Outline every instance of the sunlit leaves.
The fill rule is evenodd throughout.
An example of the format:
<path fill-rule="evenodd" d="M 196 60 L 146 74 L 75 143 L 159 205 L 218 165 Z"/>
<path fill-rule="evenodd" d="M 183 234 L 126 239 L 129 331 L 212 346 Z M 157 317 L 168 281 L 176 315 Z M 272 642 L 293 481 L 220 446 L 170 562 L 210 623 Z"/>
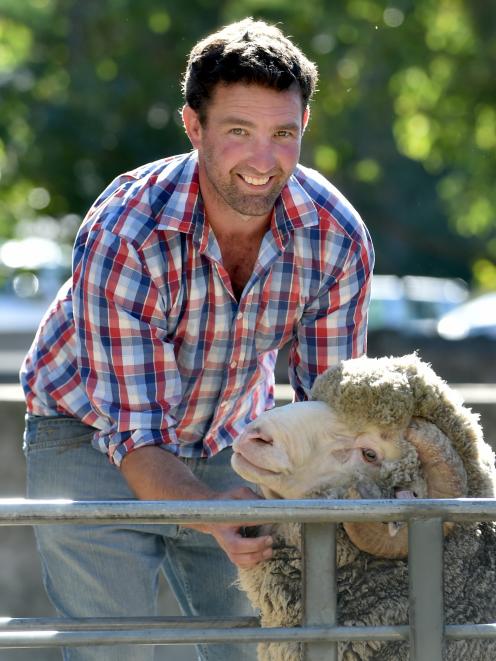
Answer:
<path fill-rule="evenodd" d="M 315 148 L 314 155 L 314 161 L 317 168 L 327 175 L 334 173 L 338 165 L 338 151 L 329 145 L 319 145 Z"/>
<path fill-rule="evenodd" d="M 489 40 L 484 35 L 488 18 L 496 21 L 495 9 L 477 7 L 465 0 L 425 0 L 415 3 L 415 15 L 423 29 L 426 48 L 418 51 L 422 64 L 416 63 L 401 68 L 391 77 L 390 88 L 396 115 L 393 126 L 398 150 L 409 158 L 419 161 L 428 172 L 439 177 L 437 188 L 450 225 L 458 235 L 480 241 L 479 248 L 481 256 L 473 261 L 474 279 L 481 285 L 488 286 L 493 270 L 479 267 L 486 262 L 492 237 L 496 237 L 496 197 L 493 184 L 496 174 L 496 161 L 493 156 L 496 145 L 496 108 L 494 102 L 494 73 L 496 62 L 496 42 L 493 34 Z"/>
<path fill-rule="evenodd" d="M 2 176 L 2 170 L 4 169 L 7 162 L 7 155 L 5 146 L 4 142 L 0 139 L 0 180 Z"/>
<path fill-rule="evenodd" d="M 397 119 L 394 125 L 394 132 L 400 152 L 413 159 L 423 161 L 427 159 L 431 153 L 436 132 L 436 128 L 432 120 L 426 115 L 422 113 L 416 113 Z"/>
<path fill-rule="evenodd" d="M 28 4 L 31 9 L 37 10 L 43 12 L 51 12 L 55 8 L 56 0 L 27 0 L 26 4 Z"/>
<path fill-rule="evenodd" d="M 461 0 L 430 0 L 430 2 L 421 3 L 420 13 L 424 15 L 426 30 L 425 39 L 428 47 L 434 51 L 441 51 L 454 54 L 472 53 L 475 46 L 475 38 L 472 27 L 471 16 L 466 3 Z"/>
<path fill-rule="evenodd" d="M 9 238 L 14 236 L 16 229 L 17 218 L 33 216 L 33 210 L 27 202 L 29 194 L 33 187 L 32 182 L 24 179 L 18 179 L 3 192 L 0 198 L 0 235 Z"/>
<path fill-rule="evenodd" d="M 384 10 L 381 3 L 370 0 L 348 0 L 347 7 L 348 14 L 354 18 L 365 20 L 373 24 L 376 24 L 381 21 Z"/>
<path fill-rule="evenodd" d="M 167 32 L 170 27 L 171 23 L 171 17 L 166 11 L 162 10 L 160 11 L 155 11 L 150 14 L 148 18 L 148 25 L 152 31 L 158 34 L 163 34 Z"/>
<path fill-rule="evenodd" d="M 118 72 L 118 68 L 117 64 L 114 59 L 107 57 L 97 62 L 95 68 L 97 76 L 103 81 L 110 81 L 117 77 Z"/>
<path fill-rule="evenodd" d="M 436 80 L 420 67 L 412 66 L 399 72 L 392 77 L 390 86 L 392 91 L 395 96 L 395 108 L 400 115 L 406 115 L 434 107 L 439 100 L 445 86 L 438 79 Z"/>
<path fill-rule="evenodd" d="M 405 19 L 405 16 L 403 12 L 400 8 L 393 6 L 389 6 L 384 10 L 383 17 L 384 22 L 388 27 L 395 28 L 400 27 L 403 23 Z"/>
<path fill-rule="evenodd" d="M 68 97 L 68 91 L 70 83 L 70 76 L 67 70 L 62 68 L 58 68 L 52 71 L 49 71 L 39 77 L 34 85 L 33 96 L 41 101 L 47 101 L 57 103 L 62 103 L 67 101 Z"/>
<path fill-rule="evenodd" d="M 51 198 L 49 192 L 45 188 L 41 187 L 33 187 L 29 193 L 27 199 L 29 206 L 35 210 L 41 210 L 46 208 L 50 203 Z"/>
<path fill-rule="evenodd" d="M 482 258 L 475 261 L 473 265 L 473 269 L 476 282 L 481 289 L 486 289 L 491 290 L 495 289 L 496 281 L 496 263 L 492 260 Z"/>
<path fill-rule="evenodd" d="M 494 207 L 489 198 L 478 195 L 474 197 L 470 196 L 468 199 L 468 203 L 463 211 L 457 218 L 457 229 L 459 233 L 466 236 L 477 235 L 484 235 L 494 227 L 495 218 L 494 217 Z"/>
<path fill-rule="evenodd" d="M 477 108 L 477 111 L 475 129 L 475 141 L 478 147 L 483 150 L 491 150 L 496 148 L 496 108 L 484 105 Z"/>
<path fill-rule="evenodd" d="M 358 180 L 369 184 L 376 183 L 382 176 L 382 169 L 379 163 L 375 159 L 367 158 L 357 162 L 354 168 L 355 176 Z"/>
<path fill-rule="evenodd" d="M 21 65 L 27 58 L 32 46 L 32 33 L 29 28 L 15 21 L 0 17 L 0 73 L 12 72 L 17 67 Z"/>
<path fill-rule="evenodd" d="M 334 48 L 336 44 L 336 40 L 333 34 L 326 32 L 321 32 L 313 36 L 310 43 L 313 51 L 317 54 L 321 55 L 325 55 L 331 52 Z"/>

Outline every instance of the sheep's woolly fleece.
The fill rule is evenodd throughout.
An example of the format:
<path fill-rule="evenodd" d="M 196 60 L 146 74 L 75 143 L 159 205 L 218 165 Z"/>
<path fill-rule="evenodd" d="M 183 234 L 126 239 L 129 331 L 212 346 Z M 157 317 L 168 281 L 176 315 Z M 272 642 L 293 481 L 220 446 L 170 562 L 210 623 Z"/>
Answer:
<path fill-rule="evenodd" d="M 489 446 L 483 442 L 482 433 L 477 416 L 464 406 L 460 397 L 425 363 L 415 354 L 398 357 L 369 358 L 365 357 L 345 361 L 327 371 L 316 379 L 310 397 L 327 403 L 344 423 L 356 431 L 372 426 L 389 431 L 405 429 L 412 417 L 420 417 L 432 422 L 448 436 L 465 465 L 468 481 L 468 494 L 472 497 L 493 497 L 491 474 L 494 463 L 494 455 Z"/>

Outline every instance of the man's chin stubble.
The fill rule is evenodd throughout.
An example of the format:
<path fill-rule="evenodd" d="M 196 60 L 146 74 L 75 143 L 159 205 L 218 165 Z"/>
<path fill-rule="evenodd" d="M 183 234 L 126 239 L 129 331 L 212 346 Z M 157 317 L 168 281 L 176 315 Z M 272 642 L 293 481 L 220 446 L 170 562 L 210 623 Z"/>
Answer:
<path fill-rule="evenodd" d="M 271 212 L 280 193 L 280 189 L 276 192 L 274 191 L 269 195 L 264 195 L 259 201 L 253 198 L 257 195 L 249 196 L 229 195 L 223 196 L 226 203 L 237 212 L 243 215 L 250 216 L 264 216 Z"/>

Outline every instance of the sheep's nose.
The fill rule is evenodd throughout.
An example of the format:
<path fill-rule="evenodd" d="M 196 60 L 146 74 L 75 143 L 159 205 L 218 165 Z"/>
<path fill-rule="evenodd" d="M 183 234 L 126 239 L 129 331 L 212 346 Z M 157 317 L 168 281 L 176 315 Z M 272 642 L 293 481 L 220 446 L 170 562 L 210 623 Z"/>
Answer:
<path fill-rule="evenodd" d="M 262 432 L 258 427 L 253 427 L 247 429 L 234 441 L 233 446 L 234 451 L 242 451 L 244 447 L 250 444 L 256 443 L 273 445 L 273 440 L 271 436 L 265 432 Z"/>

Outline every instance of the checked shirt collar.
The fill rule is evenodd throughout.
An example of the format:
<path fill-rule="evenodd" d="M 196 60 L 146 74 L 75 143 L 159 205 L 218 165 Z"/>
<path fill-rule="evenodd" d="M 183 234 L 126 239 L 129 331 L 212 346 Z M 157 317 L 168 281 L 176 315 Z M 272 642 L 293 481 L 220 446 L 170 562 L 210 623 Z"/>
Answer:
<path fill-rule="evenodd" d="M 157 229 L 166 230 L 174 230 L 194 236 L 194 241 L 201 253 L 207 253 L 220 261 L 220 253 L 216 242 L 206 223 L 203 202 L 199 186 L 198 159 L 197 151 L 193 151 L 182 164 L 181 170 L 178 174 L 176 186 L 166 203 L 157 215 Z M 312 200 L 300 184 L 294 172 L 276 200 L 271 222 L 271 230 L 279 253 L 283 250 L 293 230 L 317 225 L 319 221 L 318 213 Z"/>

